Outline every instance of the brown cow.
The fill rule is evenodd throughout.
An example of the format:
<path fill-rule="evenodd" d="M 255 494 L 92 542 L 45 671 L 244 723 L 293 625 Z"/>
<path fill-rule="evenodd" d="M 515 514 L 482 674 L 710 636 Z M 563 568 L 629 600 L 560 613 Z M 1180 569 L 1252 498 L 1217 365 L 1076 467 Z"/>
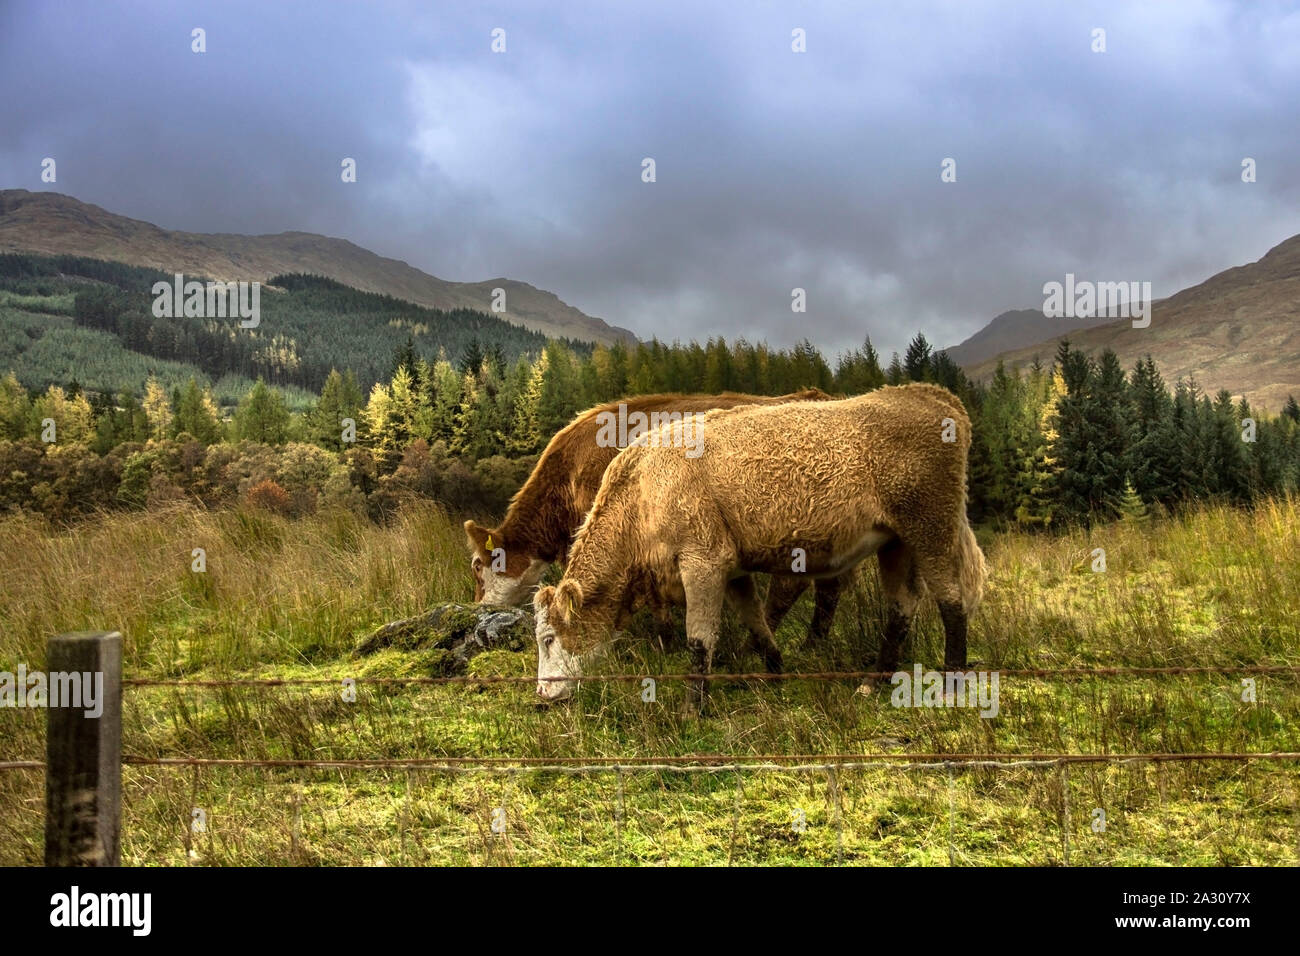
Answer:
<path fill-rule="evenodd" d="M 875 552 L 890 608 L 876 669 L 893 671 L 916 604 L 927 589 L 937 601 L 946 636 L 945 665 L 951 669 L 966 665 L 967 617 L 981 599 L 985 561 L 966 519 L 967 463 L 972 427 L 960 400 L 946 390 L 928 383 L 885 388 L 848 400 L 733 409 L 708 413 L 696 441 L 703 454 L 683 455 L 678 426 L 666 426 L 649 442 L 628 447 L 608 468 L 595 501 L 574 542 L 562 581 L 535 594 L 539 695 L 550 701 L 570 696 L 582 669 L 581 658 L 607 641 L 630 577 L 649 573 L 663 588 L 683 595 L 693 671 L 705 674 L 710 668 L 724 600 L 732 604 L 765 654 L 770 671 L 780 669 L 780 656 L 757 602 L 750 572 L 787 572 L 793 550 L 804 552 L 810 576 L 841 575 Z M 704 683 L 692 683 L 688 702 L 697 709 L 704 701 Z"/>
<path fill-rule="evenodd" d="M 595 499 L 604 471 L 622 449 L 622 444 L 598 442 L 601 424 L 612 416 L 692 414 L 747 405 L 774 405 L 802 401 L 827 401 L 831 397 L 815 388 L 775 397 L 726 392 L 715 395 L 669 393 L 629 397 L 585 410 L 551 439 L 523 488 L 513 497 L 502 523 L 489 530 L 468 519 L 464 525 L 471 554 L 471 566 L 475 579 L 475 602 L 518 606 L 526 604 L 550 562 L 565 563 L 572 540 Z M 816 581 L 815 610 L 809 629 L 810 639 L 819 640 L 829 632 L 844 582 L 840 578 L 827 578 Z M 774 577 L 767 594 L 768 625 L 774 630 L 809 583 L 806 577 Z"/>

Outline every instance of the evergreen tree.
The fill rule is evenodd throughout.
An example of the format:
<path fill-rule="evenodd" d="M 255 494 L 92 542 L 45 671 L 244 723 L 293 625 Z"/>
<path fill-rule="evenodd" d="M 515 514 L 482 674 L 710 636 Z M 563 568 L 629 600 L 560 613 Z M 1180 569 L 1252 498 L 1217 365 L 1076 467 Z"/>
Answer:
<path fill-rule="evenodd" d="M 928 381 L 932 353 L 932 349 L 922 332 L 918 332 L 908 345 L 903 361 L 903 371 L 907 379 L 914 382 Z"/>
<path fill-rule="evenodd" d="M 1040 364 L 1035 362 L 1029 379 L 1030 391 L 1038 402 L 1038 432 L 1037 439 L 1021 462 L 1018 483 L 1022 491 L 1015 515 L 1017 524 L 1032 528 L 1044 528 L 1050 526 L 1057 515 L 1058 506 L 1060 462 L 1052 455 L 1060 436 L 1055 427 L 1059 406 L 1067 394 L 1067 384 L 1058 368 L 1049 376 L 1044 374 Z"/>
<path fill-rule="evenodd" d="M 1247 450 L 1252 447 L 1243 440 L 1243 424 L 1241 419 L 1249 416 L 1240 414 L 1234 405 L 1231 394 L 1226 389 L 1218 391 L 1213 407 L 1211 431 L 1210 469 L 1214 477 L 1213 492 L 1234 502 L 1241 503 L 1249 500 L 1250 484 L 1250 466 Z"/>
<path fill-rule="evenodd" d="M 721 338 L 710 338 L 707 345 L 703 390 L 708 393 L 715 394 L 734 389 L 734 380 L 732 356 L 726 345 L 725 340 Z"/>
<path fill-rule="evenodd" d="M 320 398 L 306 416 L 305 427 L 305 439 L 324 448 L 336 451 L 343 450 L 343 419 L 351 419 L 357 424 L 358 440 L 365 439 L 365 418 L 361 415 L 362 397 L 355 376 L 351 369 L 342 374 L 336 369 L 332 369 L 323 386 Z"/>
<path fill-rule="evenodd" d="M 458 411 L 461 403 L 463 378 L 445 358 L 440 358 L 435 364 L 432 371 L 434 386 L 431 433 L 433 440 L 441 440 L 450 443 L 453 439 Z"/>
<path fill-rule="evenodd" d="M 1130 479 L 1126 479 L 1119 501 L 1118 510 L 1121 520 L 1131 523 L 1143 522 L 1150 518 L 1146 505 L 1136 491 Z"/>
<path fill-rule="evenodd" d="M 1133 440 L 1126 458 L 1126 472 L 1132 476 L 1134 489 L 1143 500 L 1171 505 L 1180 493 L 1181 455 L 1177 430 L 1174 423 L 1173 402 L 1152 358 L 1148 355 L 1136 364 L 1130 380 L 1134 428 Z"/>
<path fill-rule="evenodd" d="M 472 339 L 466 348 L 459 364 L 459 371 L 463 374 L 467 372 L 476 373 L 483 361 L 483 353 L 479 339 Z"/>
<path fill-rule="evenodd" d="M 905 379 L 905 375 L 902 363 L 897 352 L 893 352 L 891 362 L 885 374 L 886 384 L 891 385 L 901 385 Z"/>
<path fill-rule="evenodd" d="M 1058 350 L 1057 365 L 1066 390 L 1057 403 L 1053 426 L 1057 436 L 1050 455 L 1057 461 L 1058 500 L 1063 518 L 1088 523 L 1109 518 L 1118 513 L 1118 503 L 1122 492 L 1125 456 L 1128 444 L 1127 394 L 1125 377 L 1113 353 L 1107 350 L 1099 365 L 1079 351 L 1071 349 L 1067 340 L 1063 340 Z"/>
<path fill-rule="evenodd" d="M 928 369 L 926 373 L 926 379 L 948 389 L 963 399 L 968 401 L 971 397 L 970 383 L 961 368 L 948 356 L 946 351 L 939 351 L 931 355 Z"/>
<path fill-rule="evenodd" d="M 473 373 L 465 372 L 463 378 L 461 393 L 461 402 L 458 408 L 450 449 L 454 454 L 475 459 L 475 450 L 479 447 L 481 440 L 479 415 L 481 409 L 477 379 Z"/>
<path fill-rule="evenodd" d="M 1179 497 L 1194 500 L 1209 496 L 1214 488 L 1209 471 L 1209 463 L 1211 458 L 1212 436 L 1209 429 L 1210 408 L 1207 400 L 1203 403 L 1199 386 L 1193 379 L 1178 382 L 1174 394 L 1173 414 L 1176 443 L 1179 453 Z"/>
<path fill-rule="evenodd" d="M 838 363 L 834 378 L 834 386 L 836 390 L 848 395 L 856 395 L 865 393 L 885 385 L 885 375 L 880 366 L 878 354 L 868 336 L 862 348 L 843 354 Z"/>
<path fill-rule="evenodd" d="M 530 455 L 541 451 L 546 441 L 540 422 L 540 409 L 548 361 L 548 354 L 544 351 L 532 366 L 527 383 L 515 406 L 514 417 L 507 449 L 512 455 Z"/>
<path fill-rule="evenodd" d="M 551 342 L 546 349 L 547 362 L 543 377 L 542 393 L 538 408 L 538 421 L 543 433 L 552 436 L 571 420 L 579 409 L 576 398 L 577 388 L 577 377 L 571 354 L 567 348 L 559 343 Z"/>
<path fill-rule="evenodd" d="M 260 377 L 254 386 L 240 402 L 234 416 L 235 430 L 238 438 L 266 444 L 284 444 L 288 439 L 290 417 L 282 394 L 279 390 L 268 387 Z"/>
<path fill-rule="evenodd" d="M 1282 411 L 1282 415 L 1294 422 L 1300 423 L 1300 404 L 1293 395 L 1288 395 L 1288 399 Z"/>
<path fill-rule="evenodd" d="M 417 368 L 417 354 L 414 347 L 412 335 L 408 334 L 406 342 L 396 350 L 389 376 L 390 381 L 394 378 L 399 370 L 405 369 L 416 387 L 420 387 L 420 381 Z"/>
<path fill-rule="evenodd" d="M 200 389 L 195 378 L 190 377 L 176 409 L 176 414 L 172 429 L 175 434 L 187 433 L 206 446 L 221 440 L 220 415 L 209 390 Z"/>

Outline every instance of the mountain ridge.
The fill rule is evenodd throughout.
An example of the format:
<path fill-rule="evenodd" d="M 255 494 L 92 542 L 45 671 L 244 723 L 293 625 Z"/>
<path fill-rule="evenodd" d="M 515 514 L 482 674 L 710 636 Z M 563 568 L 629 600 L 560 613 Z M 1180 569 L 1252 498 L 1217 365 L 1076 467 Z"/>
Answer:
<path fill-rule="evenodd" d="M 51 255 L 66 254 L 104 259 L 226 281 L 242 279 L 264 281 L 277 274 L 306 273 L 324 276 L 364 291 L 391 295 L 417 304 L 448 311 L 465 308 L 487 313 L 549 336 L 607 344 L 635 340 L 635 334 L 588 315 L 562 301 L 557 295 L 521 281 L 500 277 L 471 282 L 456 282 L 435 277 L 401 260 L 385 257 L 345 239 L 297 230 L 252 236 L 236 233 L 196 233 L 166 229 L 155 224 L 114 213 L 62 193 L 0 190 L 0 251 Z M 491 305 L 494 288 L 505 288 L 506 313 L 492 313 Z"/>
<path fill-rule="evenodd" d="M 1062 332 L 973 361 L 957 361 L 973 379 L 988 380 L 1000 360 L 1009 368 L 1021 368 L 1038 358 L 1049 364 L 1061 340 L 1068 338 L 1072 346 L 1094 354 L 1106 348 L 1113 349 L 1126 369 L 1150 353 L 1168 386 L 1191 376 L 1210 394 L 1225 388 L 1236 397 L 1245 397 L 1253 406 L 1277 412 L 1292 394 L 1300 398 L 1300 234 L 1278 242 L 1255 262 L 1232 266 L 1152 304 L 1149 328 L 1133 329 L 1131 319 L 1108 320 L 1088 327 Z"/>

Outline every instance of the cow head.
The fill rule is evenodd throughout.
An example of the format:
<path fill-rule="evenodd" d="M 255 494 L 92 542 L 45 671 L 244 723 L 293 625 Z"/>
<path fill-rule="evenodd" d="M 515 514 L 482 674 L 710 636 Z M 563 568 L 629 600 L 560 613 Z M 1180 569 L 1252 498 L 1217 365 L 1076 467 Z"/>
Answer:
<path fill-rule="evenodd" d="M 523 605 L 540 580 L 548 563 L 529 553 L 525 548 L 512 546 L 500 532 L 482 528 L 470 519 L 464 524 L 471 557 L 471 569 L 475 579 L 475 603 L 514 606 Z"/>
<path fill-rule="evenodd" d="M 537 692 L 542 701 L 551 702 L 567 699 L 573 695 L 582 672 L 582 660 L 599 646 L 599 628 L 589 623 L 580 623 L 577 619 L 583 605 L 583 590 L 576 581 L 564 579 L 556 586 L 543 588 L 534 596 L 534 609 L 538 650 L 538 675 Z"/>

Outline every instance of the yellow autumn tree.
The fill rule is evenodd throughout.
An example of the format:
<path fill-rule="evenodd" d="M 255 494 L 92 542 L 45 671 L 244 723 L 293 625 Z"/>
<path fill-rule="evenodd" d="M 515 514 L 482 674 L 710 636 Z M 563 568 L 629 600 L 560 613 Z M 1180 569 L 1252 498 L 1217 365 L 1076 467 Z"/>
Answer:
<path fill-rule="evenodd" d="M 164 439 L 169 435 L 175 412 L 166 389 L 151 375 L 146 384 L 144 400 L 142 406 L 149 423 L 151 438 L 158 440 Z"/>
<path fill-rule="evenodd" d="M 47 433 L 52 435 L 54 441 L 60 444 L 79 443 L 87 442 L 93 433 L 93 412 L 83 392 L 74 398 L 69 398 L 61 386 L 51 385 L 44 394 L 37 397 L 33 403 L 33 414 L 37 424 L 38 434 L 44 439 Z M 46 432 L 52 423 L 54 431 Z"/>

